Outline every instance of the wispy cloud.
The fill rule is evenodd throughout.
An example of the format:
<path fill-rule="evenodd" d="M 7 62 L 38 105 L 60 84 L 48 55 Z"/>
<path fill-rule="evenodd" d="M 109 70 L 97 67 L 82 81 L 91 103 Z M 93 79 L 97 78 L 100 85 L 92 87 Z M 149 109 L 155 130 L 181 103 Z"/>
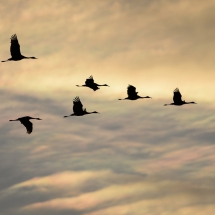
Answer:
<path fill-rule="evenodd" d="M 214 81 L 214 1 L 193 2 L 162 0 L 157 1 L 139 0 L 129 1 L 125 0 L 111 1 L 72 1 L 64 0 L 27 2 L 22 0 L 4 1 L 0 4 L 1 60 L 9 58 L 10 35 L 16 33 L 24 55 L 38 57 L 38 60 L 23 60 L 19 62 L 1 63 L 0 88 L 1 111 L 0 128 L 0 173 L 0 214 L 9 215 L 59 214 L 66 215 L 113 215 L 143 214 L 156 215 L 163 213 L 181 215 L 193 214 L 198 215 L 214 213 L 214 131 L 215 123 L 213 99 Z M 84 106 L 90 111 L 97 110 L 100 114 L 81 117 L 62 118 L 72 112 L 72 101 L 75 96 L 79 96 Z M 172 101 L 173 91 L 178 86 L 186 101 L 197 101 L 197 106 L 189 105 L 181 107 L 163 107 L 164 104 Z M 27 136 L 24 126 L 17 122 L 12 123 L 8 120 L 27 115 L 43 118 L 40 122 L 34 121 L 34 132 Z M 126 95 L 127 84 L 135 85 L 140 95 L 149 95 L 154 99 L 135 101 L 117 101 Z M 98 83 L 107 83 L 110 87 L 101 89 L 97 92 L 74 86 L 84 82 L 91 74 Z"/>

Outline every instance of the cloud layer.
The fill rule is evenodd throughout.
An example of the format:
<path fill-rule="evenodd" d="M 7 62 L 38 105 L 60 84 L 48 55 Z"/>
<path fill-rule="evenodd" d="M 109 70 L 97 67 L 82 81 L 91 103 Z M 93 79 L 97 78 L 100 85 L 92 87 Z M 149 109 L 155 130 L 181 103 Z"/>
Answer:
<path fill-rule="evenodd" d="M 58 215 L 115 215 L 158 215 L 162 214 L 189 215 L 213 214 L 215 210 L 214 203 L 214 161 L 214 129 L 215 125 L 214 108 L 214 53 L 214 11 L 215 3 L 211 1 L 174 1 L 166 0 L 150 1 L 146 0 L 122 1 L 78 1 L 74 0 L 25 2 L 27 1 L 3 1 L 0 6 L 1 60 L 9 58 L 10 35 L 17 33 L 23 55 L 38 57 L 38 60 L 23 60 L 19 62 L 1 63 L 0 87 L 1 111 L 0 128 L 0 215 Z M 77 117 L 62 118 L 72 112 L 72 99 L 79 95 L 83 104 L 89 111 L 97 110 L 100 114 Z M 198 105 L 189 105 L 181 107 L 162 106 L 166 103 L 172 102 L 172 91 L 178 86 L 185 101 L 196 101 Z M 34 129 L 32 135 L 27 135 L 24 126 L 17 122 L 9 122 L 9 120 L 28 115 L 42 118 L 42 121 L 33 121 Z M 127 84 L 135 85 L 140 96 L 150 96 L 154 98 L 134 101 L 117 101 L 125 97 Z M 94 93 L 91 89 L 75 87 L 79 84 L 83 84 L 90 75 L 94 76 L 95 82 L 110 85 L 110 88 L 104 87 Z"/>

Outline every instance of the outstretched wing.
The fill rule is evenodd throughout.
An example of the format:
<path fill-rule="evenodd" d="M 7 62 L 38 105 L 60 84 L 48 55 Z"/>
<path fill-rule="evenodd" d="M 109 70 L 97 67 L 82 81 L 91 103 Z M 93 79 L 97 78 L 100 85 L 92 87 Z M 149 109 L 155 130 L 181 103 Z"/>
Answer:
<path fill-rule="evenodd" d="M 28 120 L 20 120 L 20 121 L 26 128 L 28 134 L 32 133 L 33 129 L 33 124 Z"/>
<path fill-rule="evenodd" d="M 83 106 L 79 98 L 80 97 L 75 97 L 73 101 L 73 110 L 75 114 L 82 113 L 83 112 L 83 108 L 82 110 Z"/>
<path fill-rule="evenodd" d="M 174 90 L 174 94 L 173 99 L 174 103 L 177 103 L 175 104 L 180 103 L 182 102 L 181 98 L 182 96 L 178 88 L 177 88 Z"/>
<path fill-rule="evenodd" d="M 136 92 L 136 88 L 134 86 L 130 85 L 129 85 L 127 89 L 127 92 L 128 96 L 132 96 L 137 95 L 138 92 Z"/>
<path fill-rule="evenodd" d="M 11 56 L 14 58 L 16 58 L 20 56 L 21 55 L 19 41 L 18 43 L 17 35 L 15 34 L 11 36 L 11 44 L 10 48 Z"/>
<path fill-rule="evenodd" d="M 86 85 L 90 85 L 94 84 L 94 80 L 92 75 L 87 79 L 86 79 L 85 83 Z"/>

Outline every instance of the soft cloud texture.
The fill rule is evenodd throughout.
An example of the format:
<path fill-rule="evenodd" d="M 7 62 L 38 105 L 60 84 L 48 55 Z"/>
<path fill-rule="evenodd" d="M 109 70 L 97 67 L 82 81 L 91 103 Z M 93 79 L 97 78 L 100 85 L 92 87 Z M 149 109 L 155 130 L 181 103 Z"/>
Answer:
<path fill-rule="evenodd" d="M 1 60 L 9 58 L 10 36 L 16 32 L 23 55 L 39 57 L 37 60 L 23 60 L 19 62 L 1 63 L 0 90 L 1 105 L 0 134 L 0 215 L 59 215 L 131 215 L 163 215 L 213 214 L 215 210 L 214 181 L 215 176 L 214 171 L 214 129 L 215 125 L 214 108 L 214 57 L 213 53 L 215 32 L 213 27 L 215 2 L 211 1 L 177 1 L 162 0 L 144 1 L 110 0 L 106 1 L 64 0 L 25 2 L 27 1 L 4 1 L 0 2 Z M 72 98 L 79 96 L 84 106 L 90 111 L 97 110 L 100 114 L 81 117 L 62 118 L 72 112 Z M 34 120 L 34 132 L 27 136 L 24 126 L 17 122 L 9 122 L 9 120 L 27 115 L 43 118 L 42 122 Z M 162 106 L 166 103 L 172 102 L 172 91 L 178 86 L 185 101 L 196 101 L 198 105 L 189 105 L 181 107 Z M 153 99 L 131 101 L 117 101 L 126 96 L 126 88 L 128 84 L 134 85 L 141 96 L 150 95 Z M 104 87 L 95 92 L 86 88 L 77 88 L 75 84 L 82 84 L 92 74 L 96 82 L 109 84 L 109 88 Z"/>

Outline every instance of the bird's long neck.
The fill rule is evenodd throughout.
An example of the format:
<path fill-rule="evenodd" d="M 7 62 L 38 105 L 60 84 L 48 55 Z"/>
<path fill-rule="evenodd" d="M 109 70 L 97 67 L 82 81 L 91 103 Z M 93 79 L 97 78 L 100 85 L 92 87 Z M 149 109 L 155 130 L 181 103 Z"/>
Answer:
<path fill-rule="evenodd" d="M 36 59 L 38 58 L 32 57 L 28 57 L 22 56 L 24 60 L 25 59 Z"/>
<path fill-rule="evenodd" d="M 42 120 L 39 118 L 35 118 L 31 117 L 30 119 Z"/>
<path fill-rule="evenodd" d="M 194 102 L 185 102 L 185 101 L 182 103 L 187 104 L 197 104 Z"/>
<path fill-rule="evenodd" d="M 84 112 L 84 115 L 91 114 L 93 113 L 91 112 Z"/>
<path fill-rule="evenodd" d="M 88 112 L 87 113 L 86 108 L 82 111 L 83 115 L 90 114 L 93 112 Z"/>
<path fill-rule="evenodd" d="M 107 84 L 103 84 L 101 85 L 97 84 L 97 86 L 109 86 Z"/>
<path fill-rule="evenodd" d="M 94 111 L 93 112 L 89 112 L 89 114 L 90 114 L 99 113 L 95 111 Z"/>
<path fill-rule="evenodd" d="M 88 114 L 99 113 L 95 111 L 91 112 L 87 112 L 85 109 L 84 111 L 84 115 Z"/>
<path fill-rule="evenodd" d="M 136 97 L 141 98 L 152 98 L 148 96 L 143 97 L 139 96 Z"/>
<path fill-rule="evenodd" d="M 16 120 L 8 120 L 11 121 L 19 121 L 19 119 L 14 119 Z"/>

